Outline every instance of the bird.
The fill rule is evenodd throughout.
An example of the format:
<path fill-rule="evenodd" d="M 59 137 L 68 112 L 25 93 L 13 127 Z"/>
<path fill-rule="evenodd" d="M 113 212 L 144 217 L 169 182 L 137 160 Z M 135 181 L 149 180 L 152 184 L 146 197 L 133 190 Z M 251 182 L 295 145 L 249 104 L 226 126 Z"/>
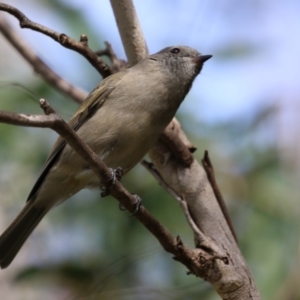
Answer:
<path fill-rule="evenodd" d="M 69 122 L 69 126 L 75 130 L 80 138 L 91 147 L 94 152 L 100 157 L 109 168 L 114 169 L 121 168 L 124 174 L 128 173 L 146 154 L 172 119 L 180 105 L 191 88 L 194 80 L 201 70 L 205 61 L 209 60 L 213 55 L 202 55 L 195 49 L 185 46 L 171 46 L 145 58 L 133 66 L 110 76 L 101 81 L 86 98 Z M 23 209 L 0 237 L 0 265 L 2 269 L 7 268 L 11 263 L 29 236 L 45 215 L 55 206 L 63 202 L 84 188 L 95 189 L 101 185 L 97 177 L 82 158 L 60 137 L 59 137 L 52 148 L 39 176 L 30 193 Z"/>

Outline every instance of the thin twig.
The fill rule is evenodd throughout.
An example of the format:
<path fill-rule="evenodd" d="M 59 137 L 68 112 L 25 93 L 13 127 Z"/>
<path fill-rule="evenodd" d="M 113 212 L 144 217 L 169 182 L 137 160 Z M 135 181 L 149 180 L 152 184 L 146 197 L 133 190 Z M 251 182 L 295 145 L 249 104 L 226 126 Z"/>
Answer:
<path fill-rule="evenodd" d="M 5 11 L 13 15 L 19 20 L 21 28 L 28 28 L 33 30 L 44 34 L 48 36 L 65 47 L 79 53 L 87 59 L 103 77 L 103 78 L 107 77 L 113 73 L 113 70 L 98 57 L 88 46 L 88 41 L 87 36 L 81 37 L 79 42 L 75 40 L 63 33 L 59 33 L 47 27 L 37 23 L 33 22 L 29 19 L 20 11 L 14 7 L 0 2 L 0 10 Z"/>
<path fill-rule="evenodd" d="M 235 240 L 237 243 L 237 238 L 231 219 L 223 197 L 217 184 L 214 172 L 214 169 L 210 159 L 209 154 L 207 150 L 205 150 L 204 156 L 202 160 L 202 163 L 207 175 L 209 181 L 211 185 L 217 200 L 228 225 Z"/>
<path fill-rule="evenodd" d="M 112 69 L 116 72 L 123 70 L 126 68 L 126 63 L 124 60 L 118 59 L 110 43 L 106 41 L 105 43 L 106 47 L 104 49 L 96 51 L 95 54 L 97 54 L 99 56 L 107 56 L 110 60 Z"/>
<path fill-rule="evenodd" d="M 168 191 L 179 203 L 182 201 L 182 197 L 171 187 L 167 184 L 159 173 L 155 168 L 153 164 L 145 160 L 142 160 L 141 163 L 152 175 L 162 187 Z"/>
<path fill-rule="evenodd" d="M 72 85 L 61 77 L 50 68 L 34 51 L 27 43 L 10 25 L 1 15 L 0 18 L 0 31 L 4 36 L 15 48 L 22 56 L 33 68 L 35 72 L 43 77 L 48 83 L 74 100 L 79 103 L 82 103 L 87 96 L 87 92 L 84 91 L 78 87 Z"/>
<path fill-rule="evenodd" d="M 141 163 L 153 176 L 163 188 L 164 188 L 179 202 L 180 206 L 181 206 L 186 218 L 196 237 L 196 239 L 198 243 L 198 247 L 214 249 L 214 254 L 220 258 L 225 259 L 225 258 L 221 250 L 202 232 L 193 219 L 192 215 L 190 213 L 188 205 L 186 201 L 183 196 L 178 194 L 173 188 L 168 185 L 159 173 L 155 168 L 153 164 L 148 162 L 144 159 Z"/>

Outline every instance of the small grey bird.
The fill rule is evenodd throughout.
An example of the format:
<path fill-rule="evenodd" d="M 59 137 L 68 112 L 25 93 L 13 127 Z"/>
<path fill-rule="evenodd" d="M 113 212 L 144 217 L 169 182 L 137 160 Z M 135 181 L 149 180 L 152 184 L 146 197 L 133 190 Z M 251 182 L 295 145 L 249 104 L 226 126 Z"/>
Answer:
<path fill-rule="evenodd" d="M 185 46 L 167 47 L 155 54 L 148 57 L 132 67 L 110 76 L 102 81 L 89 95 L 82 105 L 68 123 L 105 163 L 109 167 L 115 169 L 121 166 L 124 175 L 135 166 L 144 156 L 155 142 L 174 116 L 181 103 L 189 91 L 195 78 L 200 72 L 205 61 L 209 59 L 212 55 L 201 55 L 194 49 Z M 97 177 L 88 166 L 60 136 L 54 145 L 38 179 L 28 197 L 26 205 L 12 223 L 0 237 L 0 262 L 1 268 L 6 268 L 12 261 L 30 234 L 49 210 L 72 196 L 84 188 L 97 188 L 100 184 Z"/>

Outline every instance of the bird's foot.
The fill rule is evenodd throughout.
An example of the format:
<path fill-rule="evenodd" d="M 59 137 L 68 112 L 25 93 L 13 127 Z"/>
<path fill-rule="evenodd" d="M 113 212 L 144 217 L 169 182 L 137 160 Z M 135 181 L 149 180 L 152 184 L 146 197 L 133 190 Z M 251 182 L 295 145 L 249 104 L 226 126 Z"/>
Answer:
<path fill-rule="evenodd" d="M 138 195 L 134 194 L 133 195 L 133 196 L 136 200 L 134 204 L 135 206 L 135 208 L 133 212 L 130 216 L 133 216 L 137 214 L 140 210 L 142 204 L 142 200 L 141 199 Z M 126 209 L 120 202 L 119 204 L 119 208 L 121 211 L 125 211 Z"/>
<path fill-rule="evenodd" d="M 118 179 L 118 181 L 120 181 L 123 175 L 123 171 L 121 167 L 119 167 L 115 169 L 110 168 L 111 174 L 111 180 L 110 178 L 111 183 L 109 187 L 107 188 L 101 183 L 100 182 L 101 197 L 104 197 L 110 195 L 110 191 Z"/>

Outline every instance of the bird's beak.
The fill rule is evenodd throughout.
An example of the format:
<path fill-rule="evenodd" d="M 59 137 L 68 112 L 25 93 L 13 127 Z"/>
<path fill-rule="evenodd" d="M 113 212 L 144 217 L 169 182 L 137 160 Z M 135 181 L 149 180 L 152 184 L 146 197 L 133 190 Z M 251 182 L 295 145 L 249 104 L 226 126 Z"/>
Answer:
<path fill-rule="evenodd" d="M 202 67 L 204 63 L 205 62 L 213 56 L 211 55 L 200 55 L 196 57 L 195 56 L 194 61 L 197 65 L 197 66 L 202 68 Z"/>
<path fill-rule="evenodd" d="M 202 64 L 212 57 L 212 55 L 200 55 L 199 58 L 199 60 Z"/>

